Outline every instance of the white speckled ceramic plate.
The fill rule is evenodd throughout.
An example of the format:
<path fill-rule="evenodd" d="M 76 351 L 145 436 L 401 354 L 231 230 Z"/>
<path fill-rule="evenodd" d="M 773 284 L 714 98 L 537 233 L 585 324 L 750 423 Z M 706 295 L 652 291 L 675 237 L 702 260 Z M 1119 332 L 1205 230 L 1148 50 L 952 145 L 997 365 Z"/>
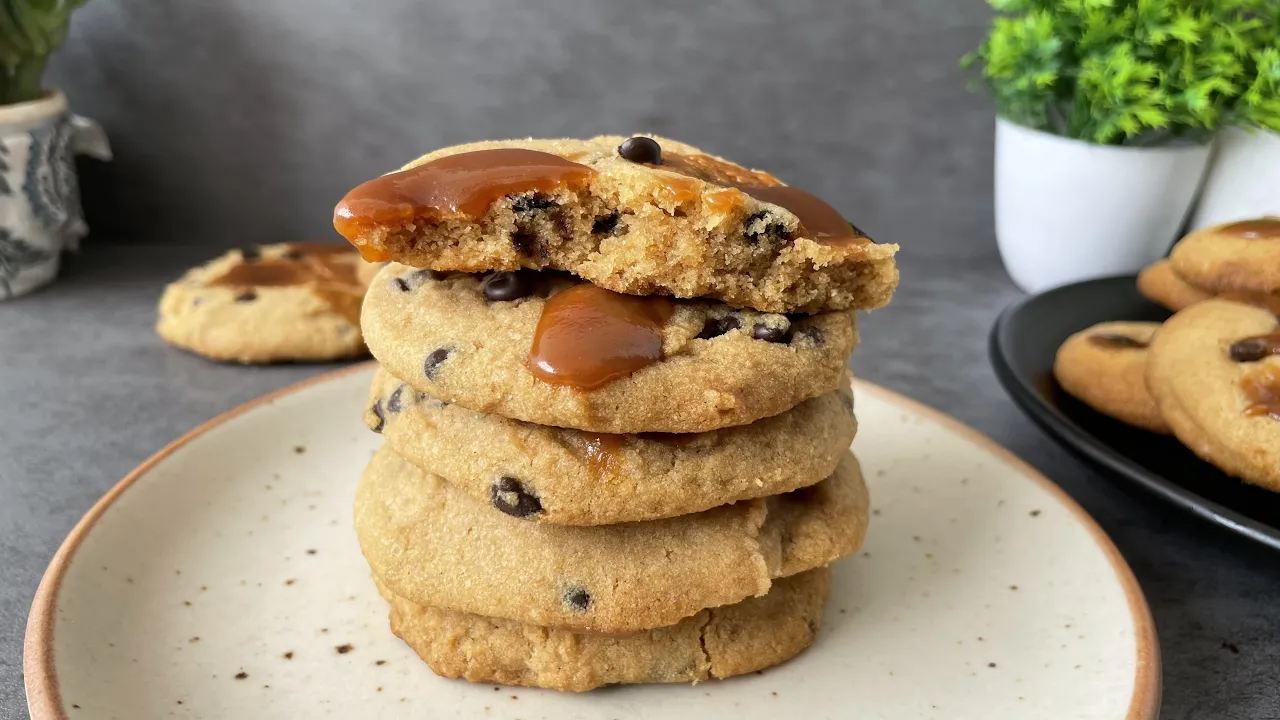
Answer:
<path fill-rule="evenodd" d="M 257 401 L 197 429 L 150 459 L 105 496 L 71 533 L 42 580 L 29 621 L 24 660 L 29 706 L 34 720 L 73 718 L 557 718 L 768 718 L 801 710 L 806 718 L 1155 718 L 1159 703 L 1158 649 L 1148 610 L 1130 571 L 1100 529 L 1060 490 L 988 440 L 929 409 L 865 383 L 857 387 L 861 431 L 855 444 L 871 485 L 874 515 L 864 553 L 837 566 L 832 596 L 817 644 L 796 659 L 762 674 L 695 685 L 618 687 L 577 695 L 438 679 L 388 630 L 385 605 L 374 590 L 350 526 L 350 504 L 357 475 L 379 440 L 359 420 L 372 370 L 363 365 Z"/>

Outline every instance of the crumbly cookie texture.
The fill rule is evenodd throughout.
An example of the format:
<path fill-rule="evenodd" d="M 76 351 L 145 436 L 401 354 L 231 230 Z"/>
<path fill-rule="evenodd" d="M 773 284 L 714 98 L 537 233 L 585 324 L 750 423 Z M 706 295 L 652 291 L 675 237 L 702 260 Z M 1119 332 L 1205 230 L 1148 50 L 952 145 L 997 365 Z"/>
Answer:
<path fill-rule="evenodd" d="M 490 141 L 444 148 L 410 162 L 405 169 L 464 152 L 517 147 L 554 154 L 590 168 L 590 177 L 583 185 L 499 197 L 478 218 L 454 213 L 444 217 L 410 217 L 343 231 L 369 257 L 394 260 L 419 267 L 470 272 L 540 267 L 569 271 L 607 289 L 629 294 L 718 299 L 731 305 L 771 312 L 820 312 L 876 308 L 887 304 L 897 284 L 896 245 L 867 242 L 825 242 L 805 231 L 796 215 L 781 206 L 759 200 L 736 187 L 776 187 L 783 183 L 767 173 L 747 169 L 677 141 L 654 136 L 662 150 L 663 164 L 636 163 L 619 155 L 625 136 L 604 136 L 588 139 Z M 342 228 L 342 204 L 334 223 Z"/>
<path fill-rule="evenodd" d="M 1144 378 L 1148 347 L 1160 324 L 1144 322 L 1104 322 L 1081 331 L 1068 338 L 1058 350 L 1054 366 L 1054 375 L 1065 390 L 1096 410 L 1121 421 L 1154 432 L 1166 434 L 1170 431 L 1146 388 Z"/>
<path fill-rule="evenodd" d="M 1224 224 L 1198 230 L 1179 241 L 1170 252 L 1170 261 L 1178 275 L 1193 285 L 1214 293 L 1242 291 L 1268 293 L 1280 291 L 1280 218 L 1273 217 Z"/>
<path fill-rule="evenodd" d="M 532 424 L 445 403 L 427 396 L 380 368 L 374 379 L 364 417 L 369 428 L 382 434 L 398 454 L 424 470 L 441 476 L 455 487 L 505 513 L 531 521 L 570 525 L 601 525 L 685 515 L 741 500 L 783 493 L 818 482 L 830 475 L 852 442 L 856 429 L 850 386 L 806 401 L 787 412 L 746 425 L 694 434 L 608 435 Z"/>
<path fill-rule="evenodd" d="M 390 605 L 391 628 L 440 676 L 478 682 L 537 687 L 569 691 L 586 691 L 606 684 L 695 682 L 730 677 L 760 670 L 785 661 L 808 647 L 814 641 L 829 591 L 830 569 L 820 568 L 776 581 L 766 595 L 700 612 L 672 626 L 621 636 L 585 634 L 419 605 L 398 596 L 383 583 L 375 581 Z"/>
<path fill-rule="evenodd" d="M 1275 407 L 1280 396 L 1280 358 L 1269 348 L 1280 340 L 1280 323 L 1271 312 L 1238 302 L 1214 298 L 1181 311 L 1164 324 L 1150 347 L 1145 381 L 1161 413 L 1180 441 L 1202 458 L 1234 476 L 1280 493 L 1280 410 Z"/>
<path fill-rule="evenodd" d="M 1172 262 L 1167 259 L 1163 259 L 1140 271 L 1137 277 L 1137 286 L 1140 293 L 1153 302 L 1175 312 L 1213 297 L 1213 293 L 1195 286 L 1185 280 L 1174 270 Z"/>
<path fill-rule="evenodd" d="M 845 382 L 846 360 L 858 341 L 854 314 L 844 312 L 792 317 L 733 309 L 719 302 L 680 301 L 661 329 L 661 360 L 594 390 L 544 383 L 529 370 L 529 355 L 547 297 L 579 282 L 563 274 L 533 273 L 536 292 L 512 301 L 490 301 L 482 291 L 483 276 L 456 273 L 444 276 L 391 262 L 374 280 L 365 299 L 362 322 L 368 348 L 387 370 L 417 389 L 443 401 L 528 422 L 605 433 L 673 432 L 692 433 L 745 424 L 781 413 L 810 398 L 836 390 Z M 755 339 L 761 333 L 774 339 Z"/>
<path fill-rule="evenodd" d="M 380 266 L 362 261 L 357 253 L 343 251 L 343 246 L 289 243 L 234 250 L 187 272 L 182 278 L 166 287 L 158 306 L 157 333 L 168 343 L 215 360 L 253 363 L 326 361 L 361 356 L 367 353 L 359 325 L 359 309 L 365 288 Z"/>
<path fill-rule="evenodd" d="M 816 485 L 779 496 L 742 502 L 676 518 L 598 527 L 573 527 L 531 523 L 500 513 L 402 459 L 385 444 L 372 459 L 356 490 L 355 525 L 360 545 L 374 573 L 395 594 L 417 604 L 540 625 L 604 633 L 630 632 L 672 625 L 704 609 L 733 603 L 768 592 L 772 580 L 823 566 L 856 550 L 865 535 L 868 499 L 857 462 L 849 454 L 832 477 Z"/>

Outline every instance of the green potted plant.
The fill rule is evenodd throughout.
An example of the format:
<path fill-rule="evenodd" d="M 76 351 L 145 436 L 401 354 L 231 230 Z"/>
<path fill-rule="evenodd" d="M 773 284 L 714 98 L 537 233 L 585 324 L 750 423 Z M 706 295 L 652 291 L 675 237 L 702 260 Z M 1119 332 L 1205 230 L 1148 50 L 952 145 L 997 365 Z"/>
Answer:
<path fill-rule="evenodd" d="M 1280 216 L 1280 2 L 1271 7 L 1272 16 L 1266 17 L 1265 40 L 1250 56 L 1246 72 L 1246 88 L 1232 108 L 1231 125 L 1220 132 L 1214 157 L 1197 207 L 1193 224 L 1196 228 L 1264 215 Z"/>
<path fill-rule="evenodd" d="M 72 249 L 87 230 L 82 218 L 73 160 L 76 153 L 87 153 L 105 160 L 111 158 L 105 135 L 96 123 L 70 113 L 63 93 L 43 89 L 42 76 L 48 57 L 65 40 L 69 16 L 84 0 L 0 0 L 0 301 L 26 293 L 52 280 L 57 274 L 61 250 Z"/>
<path fill-rule="evenodd" d="M 1205 170 L 1214 133 L 1231 118 L 1249 84 L 1249 59 L 1262 45 L 1275 0 L 987 0 L 997 12 L 986 40 L 962 64 L 977 67 L 996 104 L 996 232 L 1002 258 L 1015 282 L 1030 292 L 1090 277 L 1135 271 L 1159 257 L 1172 241 L 1185 218 Z"/>

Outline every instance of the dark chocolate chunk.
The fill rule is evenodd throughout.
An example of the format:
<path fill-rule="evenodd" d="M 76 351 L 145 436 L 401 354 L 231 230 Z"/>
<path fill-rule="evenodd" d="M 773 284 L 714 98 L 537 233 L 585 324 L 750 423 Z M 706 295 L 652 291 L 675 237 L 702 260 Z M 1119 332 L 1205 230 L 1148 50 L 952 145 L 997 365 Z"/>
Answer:
<path fill-rule="evenodd" d="M 385 414 L 382 399 L 379 399 L 369 408 L 376 419 L 370 427 L 371 430 L 378 433 L 382 432 L 385 425 Z"/>
<path fill-rule="evenodd" d="M 1250 337 L 1238 341 L 1232 344 L 1229 349 L 1230 358 L 1236 362 L 1257 362 L 1276 352 L 1275 344 L 1266 337 Z"/>
<path fill-rule="evenodd" d="M 261 256 L 261 252 L 258 246 L 251 246 L 240 248 L 240 252 L 243 260 L 248 261 L 253 261 L 259 259 Z"/>
<path fill-rule="evenodd" d="M 658 165 L 662 164 L 661 146 L 652 138 L 637 136 L 624 141 L 617 149 L 620 156 L 625 159 L 632 162 Z"/>
<path fill-rule="evenodd" d="M 428 380 L 435 380 L 440 370 L 440 366 L 448 360 L 452 354 L 453 349 L 448 347 L 443 347 L 435 350 L 426 357 L 424 364 L 424 373 Z"/>
<path fill-rule="evenodd" d="M 777 244 L 786 240 L 789 234 L 785 226 L 780 222 L 772 218 L 767 211 L 759 211 L 747 217 L 743 222 L 744 234 L 749 243 L 754 245 L 766 240 L 773 244 Z"/>
<path fill-rule="evenodd" d="M 732 315 L 728 315 L 718 319 L 708 318 L 703 328 L 696 337 L 700 339 L 711 339 L 725 334 L 729 331 L 740 328 L 740 322 L 737 316 Z"/>
<path fill-rule="evenodd" d="M 486 278 L 482 286 L 482 292 L 488 300 L 496 302 L 503 301 L 514 301 L 528 296 L 532 291 L 532 284 L 527 274 L 519 271 L 512 272 L 501 272 L 495 273 Z"/>
<path fill-rule="evenodd" d="M 591 602 L 591 598 L 588 592 L 584 588 L 578 587 L 565 588 L 563 595 L 563 601 L 573 609 L 580 612 L 584 612 L 589 609 Z"/>
<path fill-rule="evenodd" d="M 549 196 L 535 193 L 535 194 L 516 197 L 512 199 L 511 204 L 513 212 L 520 214 L 549 209 L 556 205 L 555 200 Z"/>
<path fill-rule="evenodd" d="M 536 233 L 517 230 L 511 237 L 511 243 L 520 254 L 529 258 L 535 258 L 541 261 L 545 261 L 548 255 L 548 250 L 545 244 L 539 238 Z"/>
<path fill-rule="evenodd" d="M 763 323 L 758 323 L 753 326 L 752 333 L 753 338 L 773 343 L 783 343 L 789 340 L 791 334 L 789 328 L 785 328 L 767 325 Z"/>
<path fill-rule="evenodd" d="M 252 291 L 245 291 L 235 296 L 234 300 L 238 303 L 247 303 L 255 301 L 257 298 L 256 292 Z"/>
<path fill-rule="evenodd" d="M 536 495 L 529 491 L 515 478 L 504 476 L 497 479 L 491 486 L 491 501 L 494 507 L 504 513 L 517 518 L 525 518 L 541 512 L 542 508 L 540 501 Z"/>
<path fill-rule="evenodd" d="M 386 407 L 387 411 L 391 413 L 396 414 L 403 410 L 402 393 L 408 392 L 408 385 L 401 385 L 394 390 L 388 399 Z"/>
<path fill-rule="evenodd" d="M 593 223 L 592 229 L 592 233 L 598 235 L 613 235 L 617 229 L 620 219 L 620 213 L 614 211 L 614 213 L 596 218 Z"/>
<path fill-rule="evenodd" d="M 795 333 L 795 337 L 807 339 L 815 345 L 823 345 L 825 338 L 820 328 L 813 326 L 809 326 L 800 330 Z"/>

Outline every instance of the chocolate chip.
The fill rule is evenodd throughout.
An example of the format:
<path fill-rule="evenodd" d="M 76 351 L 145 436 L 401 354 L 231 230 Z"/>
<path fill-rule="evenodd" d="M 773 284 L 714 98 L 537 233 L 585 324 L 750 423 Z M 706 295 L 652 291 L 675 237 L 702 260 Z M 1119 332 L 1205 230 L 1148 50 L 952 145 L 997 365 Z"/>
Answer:
<path fill-rule="evenodd" d="M 795 333 L 795 337 L 808 339 L 813 345 L 823 345 L 825 338 L 820 328 L 813 326 L 809 326 L 800 330 Z"/>
<path fill-rule="evenodd" d="M 1229 350 L 1230 358 L 1236 362 L 1255 362 L 1259 361 L 1275 352 L 1275 346 L 1264 337 L 1253 337 L 1240 340 L 1232 344 Z"/>
<path fill-rule="evenodd" d="M 696 337 L 700 339 L 711 339 L 725 334 L 729 331 L 740 328 L 740 321 L 736 316 L 730 315 L 718 319 L 708 318 L 703 328 Z"/>
<path fill-rule="evenodd" d="M 240 248 L 242 260 L 249 261 L 253 261 L 259 259 L 261 256 L 261 250 L 256 246 Z"/>
<path fill-rule="evenodd" d="M 395 389 L 388 399 L 386 407 L 387 411 L 393 414 L 401 412 L 403 408 L 402 401 L 402 393 L 407 389 L 407 385 L 401 385 Z"/>
<path fill-rule="evenodd" d="M 615 212 L 608 215 L 599 217 L 594 220 L 591 232 L 597 235 L 613 235 L 617 229 L 620 219 L 620 213 Z"/>
<path fill-rule="evenodd" d="M 511 206 L 514 213 L 521 214 L 548 209 L 554 207 L 556 203 L 554 199 L 548 196 L 534 193 L 536 194 L 522 196 L 513 198 L 511 202 Z"/>
<path fill-rule="evenodd" d="M 257 298 L 256 292 L 252 291 L 245 291 L 235 296 L 234 300 L 238 303 L 247 303 L 255 301 Z"/>
<path fill-rule="evenodd" d="M 773 343 L 780 343 L 787 342 L 790 338 L 790 329 L 767 325 L 763 323 L 756 323 L 752 330 L 752 335 L 754 339 L 762 340 Z"/>
<path fill-rule="evenodd" d="M 565 603 L 575 610 L 580 612 L 584 612 L 588 610 L 591 602 L 591 598 L 589 594 L 584 588 L 578 587 L 571 587 L 566 589 L 563 594 L 563 599 Z"/>
<path fill-rule="evenodd" d="M 435 350 L 426 357 L 424 364 L 424 373 L 427 378 L 431 380 L 435 380 L 441 365 L 449 359 L 453 352 L 453 348 L 443 347 Z"/>
<path fill-rule="evenodd" d="M 767 240 L 772 244 L 776 244 L 786 240 L 789 234 L 785 226 L 780 222 L 772 218 L 767 211 L 759 211 L 747 217 L 743 223 L 744 235 L 750 244 L 757 244 L 763 240 Z"/>
<path fill-rule="evenodd" d="M 617 149 L 620 156 L 625 159 L 632 162 L 658 165 L 662 164 L 661 148 L 659 144 L 651 138 L 640 136 L 634 136 L 623 142 Z"/>
<path fill-rule="evenodd" d="M 513 246 L 522 256 L 537 259 L 541 261 L 545 261 L 548 255 L 548 249 L 545 244 L 539 238 L 536 233 L 528 232 L 518 231 L 511 236 L 511 242 Z"/>
<path fill-rule="evenodd" d="M 491 275 L 484 280 L 482 287 L 482 292 L 488 300 L 496 302 L 505 301 L 512 301 L 526 297 L 532 292 L 532 285 L 526 273 L 517 272 L 499 272 Z"/>
<path fill-rule="evenodd" d="M 385 425 L 385 415 L 383 407 L 383 401 L 379 399 L 371 406 L 370 410 L 377 420 L 369 428 L 374 432 L 381 433 Z"/>
<path fill-rule="evenodd" d="M 517 518 L 524 518 L 541 512 L 542 508 L 540 501 L 536 495 L 530 492 L 515 478 L 504 476 L 497 479 L 491 486 L 491 501 L 494 507 L 504 513 Z"/>

